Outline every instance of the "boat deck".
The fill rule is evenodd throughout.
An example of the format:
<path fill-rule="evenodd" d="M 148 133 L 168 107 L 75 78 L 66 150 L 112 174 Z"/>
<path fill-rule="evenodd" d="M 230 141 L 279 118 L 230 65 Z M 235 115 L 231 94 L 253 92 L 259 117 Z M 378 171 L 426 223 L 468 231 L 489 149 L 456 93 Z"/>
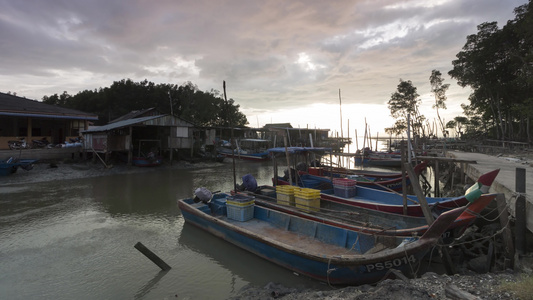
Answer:
<path fill-rule="evenodd" d="M 323 242 L 319 240 L 306 235 L 275 226 L 271 223 L 259 220 L 254 218 L 244 222 L 233 220 L 223 217 L 223 220 L 252 232 L 263 237 L 268 237 L 272 240 L 285 245 L 288 249 L 292 249 L 313 255 L 322 256 L 357 255 L 361 253 L 352 248 L 352 250 L 342 247 Z"/>

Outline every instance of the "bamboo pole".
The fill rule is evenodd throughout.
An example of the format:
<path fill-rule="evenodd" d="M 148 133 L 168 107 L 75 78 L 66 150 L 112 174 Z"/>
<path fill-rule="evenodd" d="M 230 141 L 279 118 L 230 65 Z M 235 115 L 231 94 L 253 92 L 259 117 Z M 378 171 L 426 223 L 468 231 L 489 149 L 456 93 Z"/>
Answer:
<path fill-rule="evenodd" d="M 434 222 L 434 218 L 429 207 L 429 206 L 418 181 L 414 179 L 417 177 L 412 165 L 409 163 L 403 163 L 411 180 L 411 184 L 415 194 L 419 202 L 423 213 L 429 226 Z M 452 260 L 448 252 L 446 247 L 442 247 L 441 249 L 443 261 L 448 275 L 452 275 L 456 273 Z M 440 238 L 438 243 L 442 243 L 442 238 Z"/>

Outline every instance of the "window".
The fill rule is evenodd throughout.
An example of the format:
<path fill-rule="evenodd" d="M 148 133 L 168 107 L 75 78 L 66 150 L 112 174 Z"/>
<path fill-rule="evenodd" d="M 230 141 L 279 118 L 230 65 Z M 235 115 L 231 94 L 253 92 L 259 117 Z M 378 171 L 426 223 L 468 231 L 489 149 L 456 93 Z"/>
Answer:
<path fill-rule="evenodd" d="M 176 127 L 176 137 L 188 137 L 188 127 Z"/>

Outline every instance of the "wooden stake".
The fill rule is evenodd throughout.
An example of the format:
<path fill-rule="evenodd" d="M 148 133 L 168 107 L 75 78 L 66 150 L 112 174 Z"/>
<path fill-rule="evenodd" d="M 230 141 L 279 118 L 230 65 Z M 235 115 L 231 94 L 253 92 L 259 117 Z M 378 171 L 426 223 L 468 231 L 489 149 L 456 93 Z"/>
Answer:
<path fill-rule="evenodd" d="M 147 248 L 140 242 L 138 242 L 138 243 L 134 245 L 134 247 L 158 266 L 164 271 L 168 271 L 172 268 L 167 264 L 155 254 Z"/>

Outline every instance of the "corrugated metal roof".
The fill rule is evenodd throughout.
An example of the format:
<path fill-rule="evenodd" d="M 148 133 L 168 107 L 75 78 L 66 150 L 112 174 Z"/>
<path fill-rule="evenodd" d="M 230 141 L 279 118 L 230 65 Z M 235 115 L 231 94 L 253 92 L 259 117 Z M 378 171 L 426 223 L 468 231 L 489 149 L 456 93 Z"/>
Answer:
<path fill-rule="evenodd" d="M 0 112 L 0 116 L 5 116 L 26 117 L 45 118 L 60 119 L 81 120 L 89 120 L 94 121 L 98 120 L 98 117 L 81 116 L 77 115 L 65 115 L 49 114 L 27 113 L 18 113 L 4 112 Z"/>
<path fill-rule="evenodd" d="M 129 126 L 151 120 L 159 118 L 164 117 L 164 115 L 159 115 L 157 116 L 152 116 L 130 119 L 121 121 L 101 126 L 96 126 L 92 127 L 87 130 L 80 132 L 84 133 L 99 132 L 103 132 Z"/>
<path fill-rule="evenodd" d="M 37 117 L 54 118 L 73 119 L 94 120 L 98 120 L 98 115 L 87 113 L 81 111 L 43 103 L 38 101 L 24 98 L 9 94 L 0 93 L 0 112 L 2 115 L 19 116 L 26 116 Z"/>

